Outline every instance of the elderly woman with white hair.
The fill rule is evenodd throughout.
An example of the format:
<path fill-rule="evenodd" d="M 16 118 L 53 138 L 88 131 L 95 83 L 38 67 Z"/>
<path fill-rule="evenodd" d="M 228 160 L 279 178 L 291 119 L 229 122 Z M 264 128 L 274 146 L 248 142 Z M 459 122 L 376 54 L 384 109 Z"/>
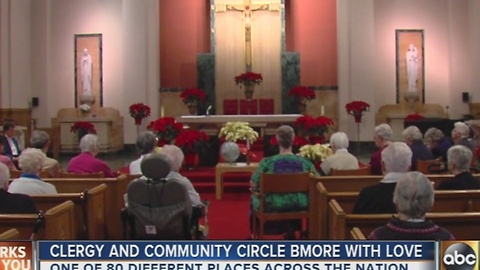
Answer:
<path fill-rule="evenodd" d="M 385 173 L 383 179 L 377 184 L 363 188 L 360 192 L 354 207 L 353 214 L 395 213 L 396 211 L 395 206 L 392 201 L 392 195 L 398 180 L 401 177 L 410 170 L 412 154 L 409 146 L 402 142 L 393 142 L 383 150 L 381 154 L 382 158 L 382 163 Z"/>
<path fill-rule="evenodd" d="M 393 131 L 390 125 L 384 123 L 379 125 L 375 127 L 374 136 L 374 141 L 377 148 L 378 146 L 378 150 L 373 153 L 370 159 L 370 166 L 372 175 L 383 175 L 382 166 L 381 152 L 392 142 L 393 138 Z"/>
<path fill-rule="evenodd" d="M 55 186 L 49 183 L 42 181 L 39 176 L 39 172 L 41 171 L 44 161 L 44 154 L 41 150 L 32 148 L 28 148 L 21 152 L 19 159 L 19 166 L 22 171 L 22 173 L 19 178 L 13 180 L 8 189 L 9 193 L 18 193 L 30 195 L 53 194 L 57 193 Z"/>
<path fill-rule="evenodd" d="M 154 133 L 150 131 L 146 131 L 139 134 L 136 141 L 136 147 L 140 155 L 140 157 L 136 160 L 131 162 L 129 166 L 129 173 L 132 174 L 141 174 L 141 169 L 140 165 L 142 160 L 150 154 L 154 152 L 157 145 L 157 137 Z"/>
<path fill-rule="evenodd" d="M 321 169 L 324 174 L 329 176 L 331 169 L 340 170 L 354 170 L 359 168 L 358 159 L 350 153 L 348 152 L 349 140 L 347 135 L 343 132 L 337 132 L 332 134 L 330 138 L 330 146 L 334 154 L 326 158 L 321 164 Z"/>
<path fill-rule="evenodd" d="M 447 137 L 445 137 L 442 131 L 436 128 L 430 128 L 425 132 L 424 137 L 427 144 L 430 149 L 434 159 L 441 158 L 443 162 L 447 163 L 447 153 L 448 149 L 452 146 L 452 144 L 451 140 Z"/>
<path fill-rule="evenodd" d="M 67 167 L 67 171 L 70 173 L 86 174 L 93 173 L 103 172 L 105 177 L 116 177 L 116 174 L 110 170 L 109 166 L 103 161 L 97 158 L 96 157 L 100 151 L 98 143 L 98 139 L 97 135 L 91 134 L 87 134 L 81 138 L 79 146 L 81 151 L 81 153 L 71 159 Z"/>
<path fill-rule="evenodd" d="M 473 140 L 469 139 L 470 135 L 470 127 L 466 124 L 462 122 L 456 122 L 452 131 L 451 134 L 452 139 L 454 143 L 454 145 L 463 145 L 470 149 L 473 152 L 475 152 L 475 144 Z"/>
<path fill-rule="evenodd" d="M 13 194 L 8 191 L 10 176 L 9 168 L 4 164 L 0 162 L 0 214 L 17 214 L 38 213 L 34 202 L 28 195 L 22 194 Z"/>
<path fill-rule="evenodd" d="M 430 181 L 426 176 L 419 172 L 408 172 L 399 178 L 393 196 L 393 202 L 397 209 L 398 213 L 397 217 L 393 217 L 386 226 L 379 227 L 370 234 L 369 239 L 374 240 L 454 240 L 454 236 L 447 230 L 438 226 L 431 221 L 425 219 L 426 213 L 433 207 L 434 201 L 434 190 Z"/>
<path fill-rule="evenodd" d="M 448 161 L 448 169 L 454 176 L 453 178 L 445 180 L 440 183 L 438 187 L 439 190 L 463 190 L 480 189 L 480 180 L 473 176 L 470 172 L 470 168 L 473 155 L 472 151 L 466 147 L 462 145 L 454 145 L 449 149 L 447 153 Z"/>
<path fill-rule="evenodd" d="M 60 169 L 60 165 L 58 161 L 47 156 L 46 154 L 48 151 L 50 144 L 50 138 L 48 133 L 44 131 L 40 130 L 34 130 L 31 135 L 30 139 L 30 143 L 33 148 L 40 149 L 44 154 L 45 161 L 42 169 L 47 170 L 51 177 L 57 177 Z"/>
<path fill-rule="evenodd" d="M 171 164 L 171 172 L 167 175 L 166 180 L 176 179 L 181 182 L 188 192 L 191 201 L 193 206 L 202 204 L 199 194 L 197 193 L 189 179 L 181 175 L 179 172 L 184 160 L 184 155 L 181 149 L 174 145 L 166 145 L 162 147 L 161 154 L 165 155 L 169 160 Z"/>
<path fill-rule="evenodd" d="M 412 155 L 411 170 L 417 170 L 417 160 L 433 160 L 433 156 L 429 148 L 424 144 L 423 140 L 423 136 L 420 130 L 415 126 L 408 126 L 402 133 L 405 143 L 410 147 L 412 151 Z"/>

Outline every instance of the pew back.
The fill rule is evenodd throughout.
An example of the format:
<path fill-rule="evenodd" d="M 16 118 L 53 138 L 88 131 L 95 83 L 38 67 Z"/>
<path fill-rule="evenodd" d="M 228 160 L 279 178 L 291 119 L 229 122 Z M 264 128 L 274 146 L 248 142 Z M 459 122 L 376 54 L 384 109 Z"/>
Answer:
<path fill-rule="evenodd" d="M 346 214 L 336 200 L 332 199 L 329 203 L 329 238 L 333 240 L 348 239 L 347 236 L 351 229 L 355 227 L 360 228 L 365 235 L 369 235 L 375 228 L 386 225 L 393 215 L 389 214 Z M 448 230 L 454 235 L 456 239 L 462 240 L 471 239 L 473 240 L 480 239 L 480 230 L 478 230 L 478 225 L 480 221 L 480 212 L 470 212 L 466 213 L 450 212 L 445 212 L 441 213 L 428 213 L 426 218 L 433 221 L 436 224 Z"/>
<path fill-rule="evenodd" d="M 106 228 L 105 207 L 107 184 L 101 184 L 90 189 L 85 190 L 81 192 L 71 193 L 60 193 L 52 195 L 39 195 L 31 196 L 39 210 L 46 210 L 65 201 L 69 200 L 74 203 L 76 225 L 76 239 L 82 239 L 99 240 L 106 239 Z"/>
<path fill-rule="evenodd" d="M 16 229 L 10 229 L 0 234 L 0 240 L 19 240 L 20 238 L 20 232 Z"/>
<path fill-rule="evenodd" d="M 86 189 L 92 188 L 100 184 L 105 184 L 107 187 L 105 194 L 105 204 L 106 214 L 105 214 L 107 230 L 107 239 L 122 239 L 122 229 L 119 215 L 121 209 L 125 206 L 123 196 L 126 192 L 126 180 L 125 176 L 120 176 L 116 178 L 99 178 L 95 179 L 83 178 L 69 178 L 45 179 L 43 180 L 56 186 L 58 192 L 63 193 L 80 192 Z"/>
<path fill-rule="evenodd" d="M 74 205 L 72 201 L 66 201 L 46 211 L 43 216 L 44 216 L 43 223 L 34 238 L 36 239 L 59 240 L 57 239 L 74 240 L 75 238 L 75 228 Z M 9 229 L 15 227 L 19 232 L 19 239 L 26 240 L 30 238 L 39 216 L 38 214 L 2 214 L 0 217 L 0 231 Z"/>

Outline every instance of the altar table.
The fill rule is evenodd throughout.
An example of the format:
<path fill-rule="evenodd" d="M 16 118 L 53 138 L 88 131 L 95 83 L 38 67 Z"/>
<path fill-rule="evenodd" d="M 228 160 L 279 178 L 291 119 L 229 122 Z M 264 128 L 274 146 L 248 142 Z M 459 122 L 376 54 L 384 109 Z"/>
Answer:
<path fill-rule="evenodd" d="M 219 163 L 216 165 L 215 172 L 215 184 L 216 198 L 217 200 L 221 200 L 223 193 L 223 174 L 227 172 L 250 172 L 253 174 L 256 170 L 260 164 L 255 162 L 256 163 Z"/>

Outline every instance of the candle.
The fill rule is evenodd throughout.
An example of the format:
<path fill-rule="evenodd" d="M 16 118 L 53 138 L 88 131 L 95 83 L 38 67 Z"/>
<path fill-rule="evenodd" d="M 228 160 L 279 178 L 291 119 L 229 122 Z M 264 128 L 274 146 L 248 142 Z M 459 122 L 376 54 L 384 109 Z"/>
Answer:
<path fill-rule="evenodd" d="M 325 109 L 323 105 L 321 107 L 321 115 L 322 117 L 325 113 Z"/>
<path fill-rule="evenodd" d="M 164 117 L 165 116 L 164 112 L 164 108 L 165 107 L 161 106 L 161 117 Z"/>

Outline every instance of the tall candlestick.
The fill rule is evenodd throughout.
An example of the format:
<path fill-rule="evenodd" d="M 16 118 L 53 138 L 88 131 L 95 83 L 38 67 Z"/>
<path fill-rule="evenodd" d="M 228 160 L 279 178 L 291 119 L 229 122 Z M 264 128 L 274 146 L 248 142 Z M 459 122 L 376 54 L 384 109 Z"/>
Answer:
<path fill-rule="evenodd" d="M 164 117 L 165 116 L 164 112 L 164 108 L 165 107 L 161 106 L 161 117 Z"/>
<path fill-rule="evenodd" d="M 325 113 L 325 109 L 323 105 L 321 107 L 321 115 L 322 117 Z"/>

